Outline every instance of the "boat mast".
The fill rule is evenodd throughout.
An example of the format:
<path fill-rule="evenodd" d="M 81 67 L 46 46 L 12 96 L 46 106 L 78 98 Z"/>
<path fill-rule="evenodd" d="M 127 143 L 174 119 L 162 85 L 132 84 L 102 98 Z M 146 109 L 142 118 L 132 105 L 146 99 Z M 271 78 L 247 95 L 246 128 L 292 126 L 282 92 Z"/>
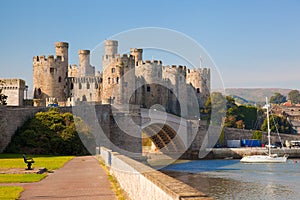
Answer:
<path fill-rule="evenodd" d="M 270 135 L 270 130 L 271 132 L 270 128 L 269 115 L 269 106 L 267 97 L 266 96 L 266 101 L 267 115 L 267 121 L 268 135 L 268 152 L 270 157 L 271 153 L 271 146 Z"/>

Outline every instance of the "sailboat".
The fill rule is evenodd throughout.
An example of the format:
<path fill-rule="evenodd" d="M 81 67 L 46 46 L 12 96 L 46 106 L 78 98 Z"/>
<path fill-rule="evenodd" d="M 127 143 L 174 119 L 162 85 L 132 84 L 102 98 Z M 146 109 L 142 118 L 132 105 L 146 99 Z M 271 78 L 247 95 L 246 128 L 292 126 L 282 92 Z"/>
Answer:
<path fill-rule="evenodd" d="M 267 110 L 267 118 L 268 136 L 268 144 L 267 149 L 268 147 L 268 151 L 267 155 L 258 155 L 244 156 L 240 161 L 240 162 L 247 163 L 285 163 L 287 160 L 288 156 L 286 155 L 285 155 L 281 157 L 276 154 L 272 154 L 271 151 L 271 147 L 270 134 L 271 130 L 270 129 L 269 112 L 270 104 L 268 103 L 267 96 L 266 98 L 266 105 L 262 108 L 266 108 Z"/>

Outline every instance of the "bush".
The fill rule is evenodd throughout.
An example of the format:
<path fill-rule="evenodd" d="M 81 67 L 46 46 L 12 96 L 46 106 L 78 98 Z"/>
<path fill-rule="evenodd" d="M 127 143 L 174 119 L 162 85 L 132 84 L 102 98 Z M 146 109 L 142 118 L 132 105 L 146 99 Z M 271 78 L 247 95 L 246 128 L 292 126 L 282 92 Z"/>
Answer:
<path fill-rule="evenodd" d="M 257 130 L 255 131 L 254 131 L 252 135 L 252 139 L 262 140 L 262 131 Z"/>
<path fill-rule="evenodd" d="M 81 123 L 82 129 L 81 127 L 80 133 L 81 137 L 79 137 L 78 133 L 75 126 L 74 120 L 74 116 L 70 113 L 60 113 L 59 108 L 51 108 L 46 112 L 39 112 L 31 119 L 26 122 L 22 127 L 17 130 L 15 134 L 12 138 L 11 142 L 6 149 L 5 152 L 10 153 L 42 154 L 61 155 L 86 155 L 90 153 L 88 151 L 82 143 L 81 139 L 89 142 L 87 143 L 94 145 L 94 146 L 89 149 L 95 149 L 95 144 L 95 140 L 92 134 L 88 132 L 88 128 Z"/>

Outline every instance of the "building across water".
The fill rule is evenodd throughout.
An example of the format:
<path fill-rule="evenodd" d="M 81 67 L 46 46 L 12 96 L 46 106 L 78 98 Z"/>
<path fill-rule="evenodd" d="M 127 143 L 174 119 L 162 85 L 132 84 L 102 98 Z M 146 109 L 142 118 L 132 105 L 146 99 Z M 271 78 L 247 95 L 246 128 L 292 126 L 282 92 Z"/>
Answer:
<path fill-rule="evenodd" d="M 143 49 L 133 48 L 130 49 L 130 54 L 118 55 L 118 41 L 108 40 L 105 43 L 105 52 L 102 56 L 102 72 L 96 72 L 95 67 L 90 64 L 90 50 L 78 50 L 79 61 L 79 65 L 69 65 L 68 60 L 68 50 L 69 44 L 65 42 L 59 42 L 55 43 L 56 56 L 34 56 L 33 61 L 33 77 L 34 99 L 34 106 L 45 106 L 55 103 L 62 106 L 77 105 L 83 102 L 90 102 L 102 104 L 114 104 L 123 103 L 136 104 L 149 109 L 153 104 L 160 104 L 168 111 L 179 115 L 180 106 L 179 99 L 183 98 L 185 102 L 189 102 L 189 94 L 194 93 L 200 107 L 203 107 L 210 93 L 210 69 L 206 68 L 190 69 L 188 67 L 179 65 L 166 66 L 159 60 L 143 60 Z M 184 91 L 183 88 L 189 88 Z"/>

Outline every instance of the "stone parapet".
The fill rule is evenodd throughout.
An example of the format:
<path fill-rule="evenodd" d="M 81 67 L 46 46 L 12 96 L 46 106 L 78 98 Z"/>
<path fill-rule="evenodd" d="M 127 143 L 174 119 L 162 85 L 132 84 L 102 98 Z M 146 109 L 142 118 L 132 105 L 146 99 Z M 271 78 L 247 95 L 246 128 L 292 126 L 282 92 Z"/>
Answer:
<path fill-rule="evenodd" d="M 158 199 L 171 200 L 205 200 L 212 199 L 205 194 L 187 185 L 148 166 L 142 163 L 120 154 L 113 152 L 105 148 L 101 148 L 100 152 L 102 158 L 107 166 L 110 168 L 110 172 L 116 177 L 122 189 L 126 192 L 130 199 L 134 199 L 137 200 L 141 199 L 146 200 Z"/>

